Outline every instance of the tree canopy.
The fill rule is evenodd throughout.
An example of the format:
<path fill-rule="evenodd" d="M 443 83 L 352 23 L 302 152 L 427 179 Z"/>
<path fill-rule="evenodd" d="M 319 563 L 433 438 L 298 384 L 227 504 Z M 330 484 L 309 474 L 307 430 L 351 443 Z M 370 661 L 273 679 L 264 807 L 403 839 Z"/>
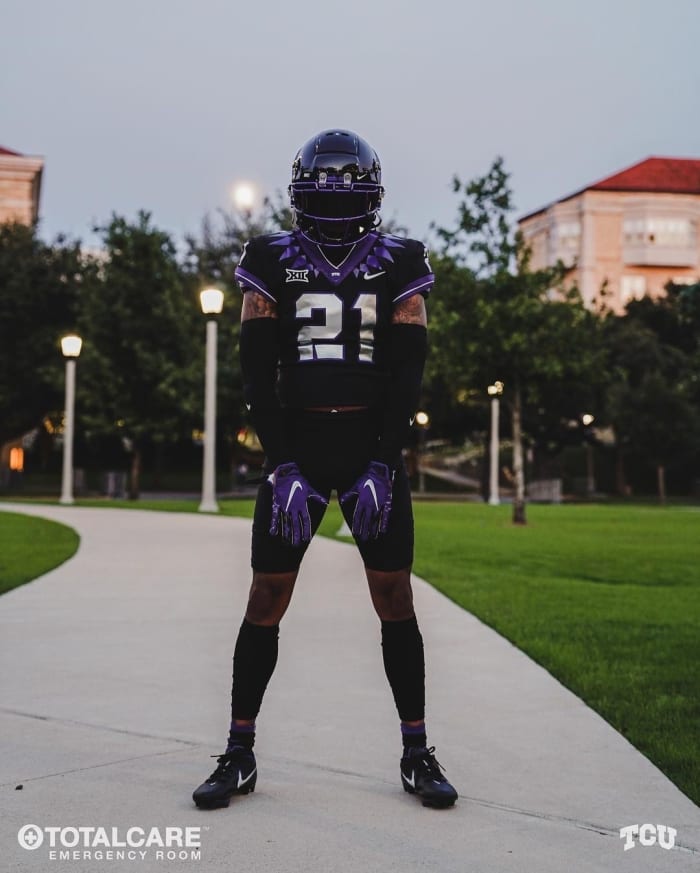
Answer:
<path fill-rule="evenodd" d="M 497 157 L 486 174 L 465 184 L 455 177 L 454 190 L 460 196 L 455 227 L 435 229 L 443 244 L 443 258 L 451 259 L 455 267 L 447 273 L 454 283 L 448 292 L 453 299 L 455 284 L 461 287 L 467 311 L 448 312 L 438 306 L 433 327 L 443 345 L 435 368 L 444 367 L 444 379 L 463 386 L 476 383 L 483 391 L 497 379 L 505 384 L 504 398 L 511 409 L 514 449 L 514 472 L 516 484 L 513 519 L 517 523 L 525 523 L 522 435 L 523 414 L 529 406 L 544 407 L 552 397 L 567 395 L 570 404 L 584 404 L 575 394 L 593 381 L 600 361 L 595 316 L 586 310 L 576 289 L 563 290 L 565 271 L 561 263 L 549 269 L 531 270 L 528 249 L 512 225 L 512 193 L 502 159 Z"/>
<path fill-rule="evenodd" d="M 620 460 L 657 469 L 660 493 L 665 492 L 665 471 L 680 467 L 697 472 L 700 461 L 700 285 L 669 285 L 663 298 L 631 301 L 622 315 L 586 310 L 576 289 L 566 286 L 564 265 L 533 271 L 527 248 L 513 226 L 511 180 L 501 157 L 484 174 L 466 183 L 455 176 L 456 218 L 449 228 L 433 228 L 439 245 L 431 257 L 437 287 L 429 302 L 431 351 L 424 380 L 424 402 L 430 414 L 432 434 L 462 441 L 485 428 L 488 384 L 503 381 L 514 443 L 513 464 L 516 481 L 515 521 L 525 521 L 523 445 L 555 457 L 568 443 L 586 437 L 583 412 L 593 415 L 598 423 L 611 425 Z M 235 434 L 246 419 L 237 356 L 241 300 L 233 272 L 247 238 L 291 225 L 289 210 L 279 199 L 267 201 L 261 213 L 224 213 L 205 219 L 199 232 L 179 241 L 157 227 L 145 211 L 132 220 L 116 215 L 97 229 L 103 244 L 98 254 L 82 252 L 79 244 L 62 238 L 43 243 L 32 226 L 0 224 L 0 443 L 19 437 L 49 417 L 58 422 L 62 414 L 64 380 L 59 338 L 76 329 L 85 340 L 78 370 L 78 436 L 94 444 L 105 437 L 128 449 L 132 463 L 132 493 L 136 493 L 142 446 L 191 443 L 193 432 L 203 427 L 204 323 L 197 292 L 213 283 L 225 291 L 225 305 L 219 320 L 218 438 L 235 453 Z"/>
<path fill-rule="evenodd" d="M 62 408 L 63 384 L 63 369 L 59 342 L 61 335 L 75 329 L 83 275 L 79 245 L 60 238 L 50 245 L 40 239 L 35 228 L 16 223 L 0 223 L 0 444 L 39 426 L 45 416 Z"/>

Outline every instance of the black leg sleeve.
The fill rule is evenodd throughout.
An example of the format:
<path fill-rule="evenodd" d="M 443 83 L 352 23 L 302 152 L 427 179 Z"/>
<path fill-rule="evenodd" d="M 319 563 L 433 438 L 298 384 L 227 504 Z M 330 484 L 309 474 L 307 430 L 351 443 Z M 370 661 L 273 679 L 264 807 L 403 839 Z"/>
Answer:
<path fill-rule="evenodd" d="M 423 642 L 415 615 L 409 619 L 401 621 L 382 621 L 382 646 L 385 671 L 392 691 L 401 721 L 419 721 L 425 718 L 425 671 Z"/>
<path fill-rule="evenodd" d="M 278 650 L 279 625 L 271 626 L 255 625 L 244 619 L 240 629 L 235 649 L 233 661 L 232 720 L 254 720 L 258 714 L 266 688 L 276 666 Z"/>

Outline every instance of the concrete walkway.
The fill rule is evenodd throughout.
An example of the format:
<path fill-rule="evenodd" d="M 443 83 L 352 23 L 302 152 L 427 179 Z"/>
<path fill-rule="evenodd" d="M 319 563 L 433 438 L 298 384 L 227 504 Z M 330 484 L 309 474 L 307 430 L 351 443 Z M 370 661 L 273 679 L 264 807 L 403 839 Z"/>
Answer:
<path fill-rule="evenodd" d="M 78 531 L 82 542 L 75 557 L 49 574 L 0 597 L 0 737 L 0 867 L 3 871 L 194 870 L 264 873 L 375 873 L 426 871 L 441 873 L 686 872 L 700 868 L 700 810 L 605 722 L 520 651 L 421 581 L 415 581 L 416 604 L 427 649 L 429 737 L 461 798 L 451 811 L 430 811 L 402 791 L 398 774 L 399 737 L 397 719 L 382 667 L 378 623 L 370 604 L 360 562 L 354 547 L 318 538 L 310 549 L 280 638 L 280 660 L 258 721 L 258 787 L 253 795 L 233 800 L 230 808 L 206 813 L 192 806 L 191 791 L 212 771 L 228 730 L 231 656 L 247 596 L 249 522 L 220 517 L 113 510 L 1 504 L 0 509 L 57 519 Z M 33 852 L 18 846 L 17 831 L 26 823 L 40 826 L 130 828 L 201 826 L 201 860 L 159 860 L 151 848 L 144 860 L 51 860 L 48 838 Z M 676 848 L 667 851 L 656 845 L 624 851 L 619 828 L 648 822 L 677 829 Z"/>

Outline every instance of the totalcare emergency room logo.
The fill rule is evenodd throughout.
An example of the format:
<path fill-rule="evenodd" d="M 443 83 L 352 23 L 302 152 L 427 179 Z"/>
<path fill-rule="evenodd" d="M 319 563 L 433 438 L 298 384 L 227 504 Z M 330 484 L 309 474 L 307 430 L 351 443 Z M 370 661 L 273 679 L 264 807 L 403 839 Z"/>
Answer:
<path fill-rule="evenodd" d="M 95 826 L 39 826 L 35 824 L 26 824 L 19 829 L 17 837 L 20 847 L 32 852 L 43 846 L 49 860 L 68 861 L 102 861 L 129 860 L 196 861 L 201 859 L 201 826 L 178 827 L 174 826 L 144 828 L 137 826 L 127 828 Z"/>

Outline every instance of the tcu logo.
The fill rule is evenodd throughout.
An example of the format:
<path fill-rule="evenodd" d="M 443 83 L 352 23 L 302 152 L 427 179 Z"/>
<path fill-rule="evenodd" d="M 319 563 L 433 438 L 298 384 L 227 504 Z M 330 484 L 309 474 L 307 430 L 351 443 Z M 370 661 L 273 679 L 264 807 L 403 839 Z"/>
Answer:
<path fill-rule="evenodd" d="M 634 837 L 637 836 L 640 844 L 645 847 L 652 846 L 658 842 L 658 845 L 667 850 L 669 850 L 674 847 L 677 830 L 663 825 L 644 824 L 640 825 L 631 825 L 620 829 L 620 838 L 625 838 L 624 851 L 634 848 L 636 844 Z"/>

